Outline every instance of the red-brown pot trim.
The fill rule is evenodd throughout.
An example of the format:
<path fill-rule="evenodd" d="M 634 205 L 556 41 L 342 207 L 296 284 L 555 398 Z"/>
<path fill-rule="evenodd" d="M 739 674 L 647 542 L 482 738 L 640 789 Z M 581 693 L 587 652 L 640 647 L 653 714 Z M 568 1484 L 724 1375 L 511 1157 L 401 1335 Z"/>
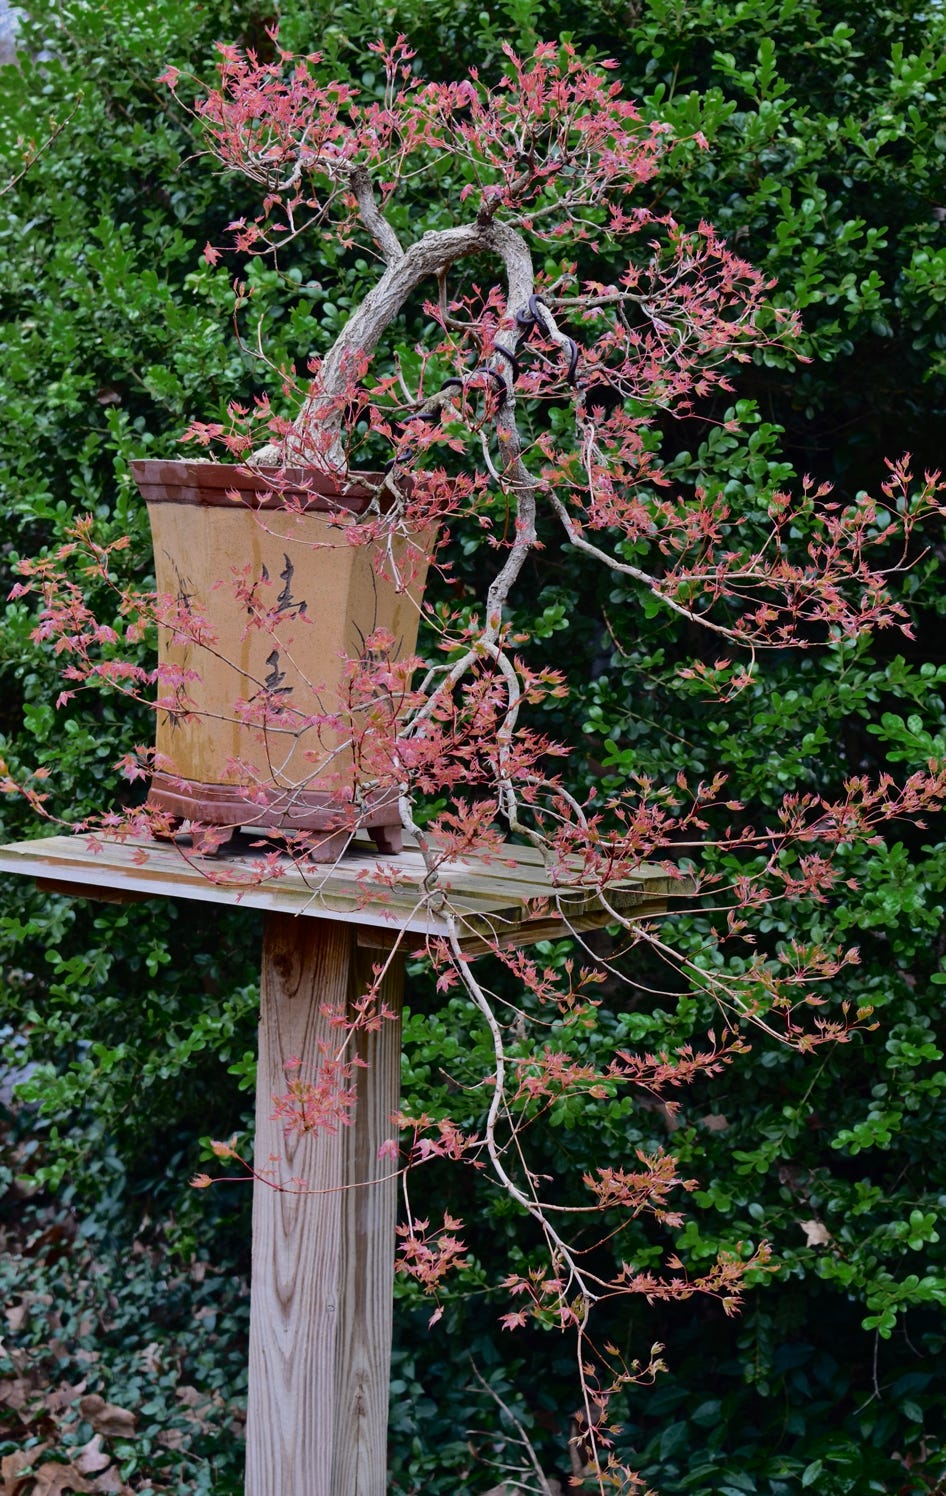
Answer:
<path fill-rule="evenodd" d="M 286 831 L 322 831 L 352 833 L 359 828 L 384 832 L 385 851 L 398 851 L 402 848 L 396 790 L 375 791 L 361 807 L 333 792 L 300 790 L 296 788 L 280 789 L 265 785 L 251 792 L 239 785 L 200 783 L 157 771 L 153 776 L 148 796 L 148 805 L 179 819 L 235 829 L 242 827 L 279 828 Z"/>
<path fill-rule="evenodd" d="M 309 468 L 262 468 L 251 470 L 226 464 L 147 459 L 132 462 L 129 467 L 146 503 L 170 503 L 233 508 L 236 502 L 255 509 L 280 509 L 297 506 L 304 510 L 328 512 L 339 509 L 355 514 L 364 513 L 385 478 L 383 473 L 366 472 L 344 479 Z"/>

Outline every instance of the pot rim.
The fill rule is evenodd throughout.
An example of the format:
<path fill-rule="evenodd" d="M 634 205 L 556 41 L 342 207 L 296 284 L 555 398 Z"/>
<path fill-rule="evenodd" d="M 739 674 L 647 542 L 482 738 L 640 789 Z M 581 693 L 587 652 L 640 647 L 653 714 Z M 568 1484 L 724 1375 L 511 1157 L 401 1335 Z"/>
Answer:
<path fill-rule="evenodd" d="M 305 512 L 345 512 L 357 515 L 365 512 L 386 480 L 385 473 L 356 471 L 348 475 L 335 474 L 313 467 L 249 467 L 235 464 L 167 459 L 141 459 L 130 462 L 131 473 L 146 503 L 187 505 L 236 509 L 290 509 Z"/>

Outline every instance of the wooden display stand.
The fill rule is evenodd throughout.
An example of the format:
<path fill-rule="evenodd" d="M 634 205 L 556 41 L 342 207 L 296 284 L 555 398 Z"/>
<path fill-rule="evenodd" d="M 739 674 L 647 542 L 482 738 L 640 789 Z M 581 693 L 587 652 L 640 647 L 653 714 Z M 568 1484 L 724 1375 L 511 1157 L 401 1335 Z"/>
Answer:
<path fill-rule="evenodd" d="M 305 1179 L 305 1192 L 254 1183 L 246 1496 L 384 1496 L 388 1482 L 386 1454 L 397 1192 L 396 1164 L 378 1150 L 394 1134 L 393 1115 L 398 1110 L 403 959 L 396 947 L 407 932 L 406 951 L 447 932 L 445 916 L 423 906 L 424 863 L 415 849 L 382 858 L 360 838 L 337 864 L 302 872 L 286 859 L 280 875 L 260 884 L 250 874 L 254 855 L 238 849 L 207 861 L 157 841 L 113 842 L 75 835 L 0 847 L 0 871 L 34 878 L 44 887 L 73 896 L 123 901 L 170 896 L 263 909 L 264 917 L 255 1154 L 255 1171 L 278 1182 Z M 499 944 L 520 946 L 609 922 L 591 889 L 554 886 L 536 851 L 508 844 L 501 854 L 446 864 L 440 878 L 470 956 Z M 358 1033 L 357 1095 L 351 1127 L 289 1135 L 272 1116 L 272 1097 L 286 1092 L 285 1060 L 298 1056 L 303 1077 L 317 1074 L 321 1040 L 338 1038 L 321 1011 L 327 1005 L 337 1011 L 360 996 L 372 980 L 372 968 L 383 950 L 390 953 L 381 996 L 394 1014 L 376 1033 Z M 659 868 L 641 866 L 633 879 L 608 892 L 612 906 L 641 919 L 666 910 L 668 896 L 686 894 L 689 886 Z"/>

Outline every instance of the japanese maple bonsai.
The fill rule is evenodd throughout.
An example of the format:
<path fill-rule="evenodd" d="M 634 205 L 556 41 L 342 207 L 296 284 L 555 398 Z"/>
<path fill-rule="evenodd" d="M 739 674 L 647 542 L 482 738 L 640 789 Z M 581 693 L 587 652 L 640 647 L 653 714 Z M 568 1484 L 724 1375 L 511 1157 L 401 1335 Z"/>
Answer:
<path fill-rule="evenodd" d="M 732 364 L 786 334 L 760 275 L 731 251 L 707 223 L 686 231 L 647 201 L 664 151 L 705 145 L 674 140 L 665 124 L 644 121 L 603 65 L 587 68 L 569 46 L 542 45 L 525 61 L 508 52 L 504 76 L 488 88 L 476 76 L 440 85 L 416 77 L 406 42 L 377 47 L 386 79 L 383 96 L 367 97 L 321 73 L 319 57 L 283 54 L 274 35 L 272 61 L 223 46 L 217 86 L 190 99 L 212 155 L 261 189 L 260 214 L 229 224 L 232 249 L 280 262 L 301 239 L 330 245 L 353 304 L 346 323 L 324 355 L 310 358 L 305 376 L 278 369 L 286 414 L 261 398 L 251 412 L 233 407 L 231 425 L 195 422 L 192 439 L 222 442 L 239 465 L 137 463 L 135 473 L 151 502 L 164 611 L 157 772 L 151 800 L 175 816 L 326 830 L 325 855 L 334 855 L 359 821 L 395 848 L 416 787 L 440 789 L 485 783 L 508 826 L 518 827 L 522 798 L 541 794 L 540 749 L 516 728 L 522 696 L 559 688 L 548 672 L 539 681 L 511 653 L 505 603 L 549 521 L 571 547 L 634 579 L 668 608 L 732 642 L 785 642 L 817 623 L 848 633 L 899 617 L 863 554 L 885 538 L 861 506 L 820 527 L 799 571 L 783 562 L 794 503 L 776 494 L 769 508 L 771 539 L 761 546 L 719 494 L 675 499 L 654 455 L 658 421 L 692 414 L 695 400 L 727 386 Z M 480 614 L 445 625 L 448 660 L 410 694 L 409 670 L 432 531 L 456 518 L 482 526 L 501 557 Z M 478 759 L 455 730 L 471 675 L 480 680 L 476 742 L 495 744 Z M 158 533 L 171 495 L 193 502 L 181 552 Z M 345 568 L 353 574 L 346 622 L 329 631 L 321 603 Z M 196 722 L 222 720 L 229 734 L 208 760 L 185 747 Z M 412 385 L 397 360 L 404 312 L 424 310 L 427 341 L 404 351 Z M 231 595 L 229 643 L 202 613 L 222 576 Z M 229 661 L 230 676 L 202 703 L 192 682 L 208 673 L 212 654 Z M 250 538 L 210 539 L 221 519 L 250 521 Z M 324 634 L 333 667 L 304 658 L 307 640 Z M 217 572 L 193 586 L 196 556 Z M 163 78 L 180 99 L 186 84 L 173 68 Z M 806 490 L 800 502 L 807 510 L 823 496 Z"/>
<path fill-rule="evenodd" d="M 474 652 L 504 668 L 503 605 L 536 537 L 537 503 L 558 517 L 572 543 L 591 550 L 584 531 L 640 524 L 641 486 L 656 477 L 642 440 L 649 405 L 685 409 L 693 391 L 723 380 L 723 365 L 771 335 L 758 329 L 763 283 L 704 226 L 688 235 L 638 201 L 658 167 L 667 131 L 644 121 L 602 70 L 583 67 L 569 48 L 542 47 L 525 63 L 509 55 L 507 75 L 491 90 L 475 79 L 435 86 L 414 76 L 402 39 L 383 57 L 385 97 L 360 100 L 348 85 L 321 79 L 318 56 L 265 61 L 222 47 L 219 84 L 192 103 L 216 159 L 253 180 L 265 195 L 259 217 L 229 225 L 235 250 L 279 259 L 300 236 L 369 249 L 379 260 L 378 274 L 323 357 L 311 360 L 304 388 L 282 369 L 282 385 L 299 396 L 295 416 L 277 418 L 267 400 L 230 428 L 195 422 L 192 438 L 223 441 L 241 466 L 150 461 L 133 465 L 151 514 L 158 576 L 161 651 L 158 735 L 150 804 L 170 817 L 232 827 L 247 823 L 321 832 L 322 856 L 336 856 L 355 823 L 366 824 L 384 849 L 399 846 L 405 763 L 391 743 L 409 703 L 407 673 L 389 674 L 413 654 L 431 533 L 458 512 L 480 509 L 479 524 L 490 525 L 487 483 L 499 487 L 515 506 L 512 541 L 490 590 L 484 625 L 438 688 L 463 678 Z M 389 349 L 378 374 L 368 373 L 384 336 L 423 287 L 436 299 L 425 308 L 437 331 L 421 353 L 415 390 L 394 378 Z M 554 257 L 659 239 L 644 250 L 644 264 L 599 284 L 580 281 L 575 266 Z M 405 237 L 402 197 L 418 205 L 418 181 L 445 225 Z M 384 459 L 368 474 L 353 467 L 360 442 Z M 555 447 L 549 432 L 565 409 L 573 439 Z M 355 678 L 367 659 L 388 673 L 373 687 Z M 461 448 L 465 461 L 448 474 L 444 448 Z M 163 79 L 179 95 L 182 81 L 172 68 Z M 537 245 L 547 260 L 537 273 L 532 256 Z M 660 584 L 672 607 L 675 585 Z"/>

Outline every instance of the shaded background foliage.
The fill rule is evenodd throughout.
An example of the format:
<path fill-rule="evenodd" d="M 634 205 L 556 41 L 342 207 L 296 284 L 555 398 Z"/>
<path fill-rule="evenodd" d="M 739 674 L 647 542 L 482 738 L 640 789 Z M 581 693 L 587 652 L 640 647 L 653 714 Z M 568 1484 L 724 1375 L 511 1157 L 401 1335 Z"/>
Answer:
<path fill-rule="evenodd" d="M 713 1306 L 623 1310 L 608 1330 L 631 1355 L 665 1339 L 671 1371 L 629 1400 L 622 1441 L 651 1484 L 670 1494 L 924 1492 L 943 1479 L 946 1110 L 942 1020 L 944 863 L 941 827 L 905 826 L 880 849 L 847 853 L 852 888 L 839 911 L 804 902 L 769 909 L 760 933 L 771 939 L 849 938 L 861 946 L 861 966 L 846 970 L 844 995 L 877 1008 L 877 1029 L 811 1060 L 766 1045 L 685 1099 L 679 1117 L 623 1102 L 555 1108 L 543 1147 L 549 1173 L 668 1142 L 700 1182 L 678 1248 L 693 1269 L 733 1243 L 771 1239 L 781 1269 L 730 1323 Z M 945 11 L 937 4 L 818 4 L 811 0 L 601 0 L 593 7 L 536 0 L 318 4 L 287 0 L 279 13 L 285 46 L 323 49 L 338 71 L 370 91 L 377 83 L 365 46 L 379 32 L 407 32 L 430 73 L 501 65 L 501 44 L 569 34 L 585 53 L 612 56 L 643 112 L 708 137 L 709 152 L 680 146 L 657 184 L 661 205 L 689 222 L 705 216 L 779 282 L 779 300 L 802 310 L 804 365 L 771 353 L 735 375 L 739 436 L 693 421 L 669 430 L 663 449 L 681 493 L 702 483 L 746 509 L 805 472 L 834 482 L 842 496 L 880 488 L 884 458 L 912 450 L 918 468 L 940 464 L 946 382 Z M 247 1191 L 187 1192 L 202 1136 L 247 1127 L 260 930 L 249 912 L 226 919 L 209 951 L 203 921 L 185 905 L 100 911 L 16 886 L 7 887 L 0 922 L 5 1065 L 20 1078 L 4 1124 L 6 1283 L 14 1309 L 1 1376 L 71 1377 L 140 1413 L 139 1436 L 113 1450 L 132 1489 L 224 1492 L 240 1489 L 239 1409 L 248 1239 Z M 126 469 L 129 458 L 171 452 L 189 418 L 220 419 L 227 398 L 251 394 L 258 377 L 230 329 L 232 265 L 207 266 L 199 254 L 242 209 L 239 184 L 197 162 L 189 126 L 153 79 L 168 64 L 209 73 L 215 39 L 265 47 L 270 10 L 238 3 L 37 3 L 23 5 L 18 66 L 2 73 L 1 186 L 21 169 L 24 138 L 42 144 L 52 115 L 64 128 L 0 200 L 1 582 L 5 595 L 18 557 L 57 543 L 73 514 L 93 510 L 103 539 L 129 534 L 128 575 L 148 576 L 147 525 Z M 789 790 L 832 790 L 850 773 L 908 772 L 944 754 L 941 540 L 937 535 L 900 585 L 917 618 L 917 635 L 765 658 L 750 688 L 724 705 L 679 673 L 708 643 L 561 551 L 551 554 L 523 616 L 541 614 L 534 650 L 582 658 L 584 682 L 548 728 L 574 742 L 589 780 L 723 770 L 760 818 Z M 429 1308 L 401 1286 L 392 1411 L 392 1492 L 485 1491 L 510 1430 L 464 1356 L 522 1420 L 550 1470 L 563 1474 L 574 1392 L 569 1350 L 553 1335 L 498 1336 L 497 1270 L 526 1262 L 537 1245 L 507 1202 L 435 1165 L 412 1193 L 467 1217 L 473 1260 L 428 1334 Z M 149 726 L 98 698 L 55 710 L 57 665 L 31 643 L 29 609 L 7 603 L 0 641 L 0 751 L 13 768 L 49 767 L 59 813 L 74 817 L 130 794 L 110 766 Z M 489 1055 L 463 1003 L 436 1001 L 421 968 L 412 973 L 404 1068 L 405 1103 L 463 1118 L 458 1069 L 489 1070 Z M 254 315 L 265 315 L 273 354 L 302 360 L 346 314 L 332 259 L 252 270 Z M 602 1023 L 611 1042 L 655 1048 L 699 1037 L 714 1018 L 696 994 L 654 997 L 644 968 L 632 989 L 613 992 Z M 220 1399 L 214 1431 L 179 1416 L 175 1380 Z M 705 919 L 692 912 L 674 922 L 684 947 L 716 960 Z M 641 1266 L 657 1261 L 666 1242 L 642 1225 L 621 1250 Z M 1 806 L 3 841 L 34 833 L 23 805 Z M 474 588 L 480 565 L 474 540 L 459 538 L 460 585 Z M 52 1338 L 43 1295 L 84 1307 Z M 12 1413 L 9 1449 L 32 1427 Z M 60 1433 L 65 1448 L 89 1434 L 81 1423 Z M 124 1286 L 103 1298 L 103 1270 Z"/>

